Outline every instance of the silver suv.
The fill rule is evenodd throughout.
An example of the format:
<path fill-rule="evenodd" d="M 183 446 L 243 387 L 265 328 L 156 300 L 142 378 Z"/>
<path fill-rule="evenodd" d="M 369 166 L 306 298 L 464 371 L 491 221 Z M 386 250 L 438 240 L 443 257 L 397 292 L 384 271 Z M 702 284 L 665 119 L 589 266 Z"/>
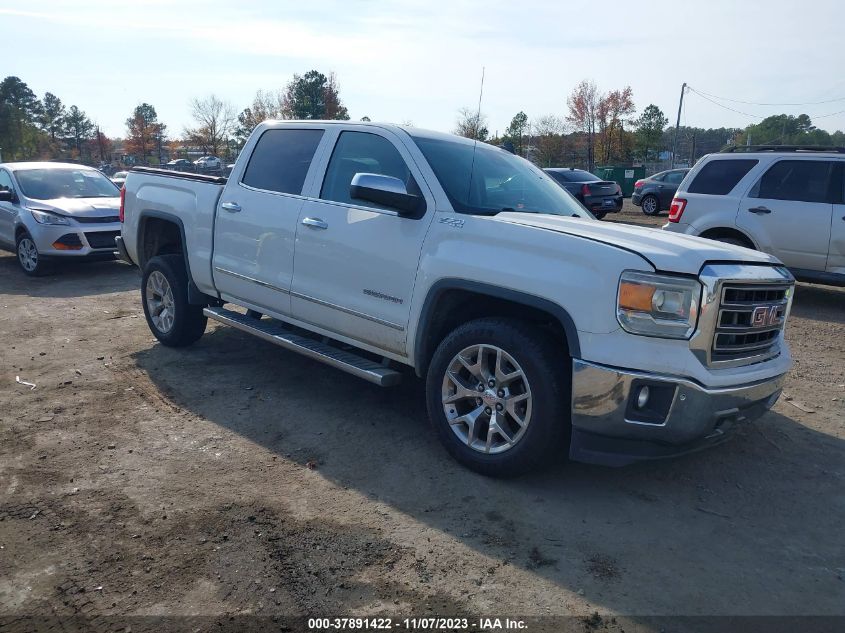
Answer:
<path fill-rule="evenodd" d="M 766 252 L 778 257 L 799 280 L 845 286 L 845 148 L 793 147 L 786 146 L 764 147 L 735 147 L 730 151 L 704 156 L 683 180 L 670 207 L 669 221 L 662 229 L 722 241 Z"/>

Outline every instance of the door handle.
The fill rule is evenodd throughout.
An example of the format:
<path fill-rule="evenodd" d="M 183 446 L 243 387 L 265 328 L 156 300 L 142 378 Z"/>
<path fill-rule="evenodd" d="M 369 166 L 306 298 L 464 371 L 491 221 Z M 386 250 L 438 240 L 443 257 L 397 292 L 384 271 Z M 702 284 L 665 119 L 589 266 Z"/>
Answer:
<path fill-rule="evenodd" d="M 225 202 L 220 205 L 222 209 L 231 213 L 236 213 L 241 211 L 242 207 L 238 203 L 234 202 Z"/>
<path fill-rule="evenodd" d="M 750 212 L 757 214 L 768 214 L 772 212 L 769 208 L 762 206 L 757 206 L 759 207 L 754 207 L 746 209 Z"/>
<path fill-rule="evenodd" d="M 328 228 L 328 224 L 320 218 L 316 218 L 306 217 L 301 222 L 302 225 L 307 226 L 311 228 L 324 230 Z"/>

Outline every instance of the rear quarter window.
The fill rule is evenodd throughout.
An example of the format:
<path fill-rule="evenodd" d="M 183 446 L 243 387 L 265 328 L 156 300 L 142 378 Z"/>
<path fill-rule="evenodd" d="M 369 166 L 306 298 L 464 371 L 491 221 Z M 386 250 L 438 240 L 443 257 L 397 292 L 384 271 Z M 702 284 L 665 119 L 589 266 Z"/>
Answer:
<path fill-rule="evenodd" d="M 717 195 L 725 195 L 731 192 L 740 180 L 759 162 L 755 159 L 714 159 L 703 166 L 687 188 L 687 192 L 694 193 Z"/>

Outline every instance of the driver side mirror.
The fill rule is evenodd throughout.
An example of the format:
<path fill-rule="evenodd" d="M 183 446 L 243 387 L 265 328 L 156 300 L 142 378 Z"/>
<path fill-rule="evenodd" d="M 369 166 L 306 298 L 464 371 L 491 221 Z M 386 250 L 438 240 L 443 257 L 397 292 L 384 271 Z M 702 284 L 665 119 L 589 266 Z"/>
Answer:
<path fill-rule="evenodd" d="M 408 193 L 405 183 L 397 178 L 380 174 L 364 173 L 355 173 L 350 185 L 350 198 L 365 200 L 395 209 L 400 215 L 409 216 L 420 216 L 425 210 L 425 200 L 420 196 Z"/>
<path fill-rule="evenodd" d="M 14 192 L 8 189 L 0 189 L 0 202 L 14 202 L 15 196 Z"/>

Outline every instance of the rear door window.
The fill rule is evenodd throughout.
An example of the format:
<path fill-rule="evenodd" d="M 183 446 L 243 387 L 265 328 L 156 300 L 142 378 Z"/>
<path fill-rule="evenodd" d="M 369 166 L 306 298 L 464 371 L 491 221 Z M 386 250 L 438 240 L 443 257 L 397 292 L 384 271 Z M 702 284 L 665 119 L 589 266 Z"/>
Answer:
<path fill-rule="evenodd" d="M 261 190 L 300 195 L 312 160 L 323 134 L 323 130 L 315 129 L 270 129 L 262 134 L 254 148 L 241 182 L 245 185 Z"/>
<path fill-rule="evenodd" d="M 772 165 L 756 184 L 751 193 L 751 198 L 798 201 L 814 203 L 821 203 L 832 202 L 830 182 L 833 165 L 832 161 L 792 160 L 781 160 Z"/>
<path fill-rule="evenodd" d="M 759 162 L 755 159 L 714 159 L 704 165 L 687 189 L 688 193 L 696 193 L 716 195 L 725 195 L 731 192 L 740 180 Z"/>

